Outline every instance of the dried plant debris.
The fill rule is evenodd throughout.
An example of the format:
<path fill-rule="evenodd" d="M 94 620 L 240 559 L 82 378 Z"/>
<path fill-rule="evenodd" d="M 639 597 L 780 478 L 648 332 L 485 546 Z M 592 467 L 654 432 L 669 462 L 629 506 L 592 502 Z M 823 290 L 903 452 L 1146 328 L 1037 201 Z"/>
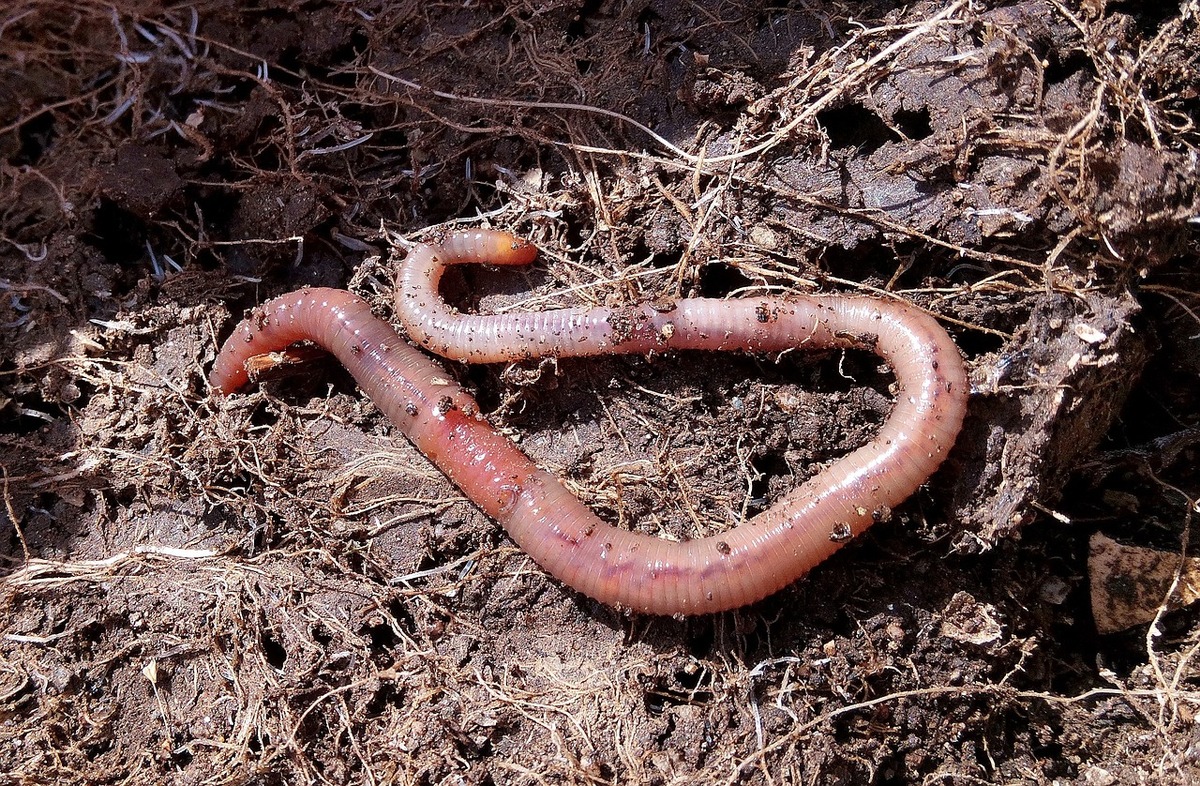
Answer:
<path fill-rule="evenodd" d="M 1200 599 L 1200 559 L 1153 549 L 1123 545 L 1098 532 L 1090 539 L 1088 565 L 1092 610 L 1097 630 L 1101 634 L 1114 633 L 1151 622 L 1164 610 L 1185 607 Z"/>

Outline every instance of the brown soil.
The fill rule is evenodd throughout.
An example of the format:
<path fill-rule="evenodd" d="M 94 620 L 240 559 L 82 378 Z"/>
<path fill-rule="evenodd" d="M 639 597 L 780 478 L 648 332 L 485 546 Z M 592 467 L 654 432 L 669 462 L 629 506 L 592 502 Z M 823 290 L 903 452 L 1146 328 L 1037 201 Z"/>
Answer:
<path fill-rule="evenodd" d="M 457 3 L 205 0 L 163 8 L 151 0 L 14 0 L 0 18 L 0 783 L 1185 783 L 1199 778 L 1200 616 L 1164 607 L 1153 627 L 1099 637 L 1087 602 L 1089 535 L 1185 553 L 1200 483 L 1198 196 L 1200 5 L 1044 0 L 1004 3 L 763 3 L 579 2 Z M 895 293 L 939 315 L 970 360 L 975 388 L 967 426 L 945 468 L 892 518 L 790 589 L 740 612 L 678 620 L 631 615 L 594 603 L 546 576 L 399 436 L 334 364 L 318 362 L 225 401 L 209 397 L 203 375 L 233 318 L 258 301 L 304 284 L 350 286 L 390 315 L 390 267 L 406 245 L 448 226 L 489 223 L 531 236 L 545 251 L 530 273 L 466 272 L 447 283 L 447 296 L 472 310 L 809 289 Z M 869 357 L 682 356 L 456 368 L 500 426 L 610 521 L 682 538 L 726 528 L 869 436 L 889 410 L 889 377 Z"/>

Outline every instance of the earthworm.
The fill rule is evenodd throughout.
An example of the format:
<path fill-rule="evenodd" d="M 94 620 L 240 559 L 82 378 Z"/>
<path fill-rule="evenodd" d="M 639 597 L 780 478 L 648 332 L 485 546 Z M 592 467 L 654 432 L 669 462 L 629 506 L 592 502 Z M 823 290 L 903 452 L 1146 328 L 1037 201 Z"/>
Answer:
<path fill-rule="evenodd" d="M 614 308 L 574 308 L 490 316 L 462 315 L 443 302 L 436 289 L 446 265 L 462 263 L 527 264 L 537 255 L 533 246 L 504 232 L 453 232 L 437 243 L 418 245 L 406 258 L 396 281 L 397 312 L 409 335 L 430 350 L 460 360 L 491 363 L 531 358 L 692 350 L 779 352 L 783 350 L 857 348 L 875 352 L 892 367 L 898 392 L 895 408 L 872 441 L 837 460 L 758 515 L 722 534 L 680 542 L 616 528 L 598 517 L 484 419 L 473 397 L 350 292 L 310 288 L 274 299 L 253 311 L 236 329 L 219 354 L 210 377 L 213 389 L 226 395 L 246 383 L 245 361 L 254 356 L 309 339 L 334 354 L 387 416 L 465 495 L 499 523 L 538 564 L 569 586 L 600 601 L 653 614 L 692 615 L 731 609 L 759 600 L 797 580 L 912 494 L 939 466 L 959 434 L 969 390 L 962 357 L 951 339 L 932 317 L 905 303 L 862 296 L 795 296 L 733 299 L 691 298 Z"/>

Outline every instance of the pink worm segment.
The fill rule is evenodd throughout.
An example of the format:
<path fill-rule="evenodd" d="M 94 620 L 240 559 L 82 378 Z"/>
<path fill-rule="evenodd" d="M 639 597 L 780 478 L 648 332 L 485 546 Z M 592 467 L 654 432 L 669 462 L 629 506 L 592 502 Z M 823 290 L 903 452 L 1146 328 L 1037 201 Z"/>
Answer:
<path fill-rule="evenodd" d="M 490 316 L 465 316 L 448 307 L 436 292 L 445 265 L 458 263 L 527 264 L 537 255 L 533 246 L 504 232 L 482 231 L 449 234 L 441 243 L 418 246 L 406 259 L 397 281 L 397 310 L 410 335 L 431 351 L 469 362 L 500 362 L 544 356 L 574 356 L 688 349 L 774 351 L 855 347 L 873 351 L 892 366 L 900 393 L 894 410 L 872 442 L 841 458 L 757 516 L 720 535 L 680 543 L 616 528 L 602 521 L 481 417 L 475 399 L 352 294 L 335 289 L 307 289 L 272 300 L 251 313 L 222 348 L 209 380 L 224 395 L 246 384 L 245 360 L 301 340 L 312 340 L 333 353 L 395 425 L 476 504 L 497 521 L 538 564 L 567 584 L 597 600 L 655 614 L 701 614 L 743 606 L 791 584 L 913 493 L 937 469 L 957 436 L 965 413 L 968 388 L 962 357 L 951 339 L 932 317 L 906 304 L 865 297 L 839 296 L 762 297 L 731 300 L 696 298 L 646 306 L 581 308 Z"/>

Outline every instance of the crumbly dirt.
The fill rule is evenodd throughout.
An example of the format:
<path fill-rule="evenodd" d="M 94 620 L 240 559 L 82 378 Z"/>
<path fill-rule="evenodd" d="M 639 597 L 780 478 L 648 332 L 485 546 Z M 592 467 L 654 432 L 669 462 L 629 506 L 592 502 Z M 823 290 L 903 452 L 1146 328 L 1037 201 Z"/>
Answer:
<path fill-rule="evenodd" d="M 164 8 L 151 0 L 14 0 L 0 14 L 0 784 L 1188 783 L 1200 778 L 1200 615 L 1164 600 L 1155 624 L 1101 637 L 1088 609 L 1087 543 L 1093 534 L 1186 554 L 1200 492 L 1199 199 L 1200 5 L 1045 0 L 931 3 L 575 2 L 459 3 L 199 0 Z M 691 619 L 648 618 L 599 605 L 544 574 L 398 435 L 337 365 L 315 359 L 226 401 L 210 397 L 203 374 L 236 315 L 298 285 L 350 286 L 390 316 L 391 268 L 408 244 L 455 225 L 513 228 L 544 249 L 530 271 L 461 271 L 444 288 L 463 309 L 485 310 L 793 291 L 852 291 L 907 298 L 941 318 L 969 359 L 974 389 L 967 425 L 945 467 L 888 521 L 779 595 L 739 611 Z M 493 421 L 609 521 L 671 538 L 726 529 L 869 437 L 890 409 L 889 375 L 868 355 L 681 355 L 451 368 L 474 389 Z"/>

